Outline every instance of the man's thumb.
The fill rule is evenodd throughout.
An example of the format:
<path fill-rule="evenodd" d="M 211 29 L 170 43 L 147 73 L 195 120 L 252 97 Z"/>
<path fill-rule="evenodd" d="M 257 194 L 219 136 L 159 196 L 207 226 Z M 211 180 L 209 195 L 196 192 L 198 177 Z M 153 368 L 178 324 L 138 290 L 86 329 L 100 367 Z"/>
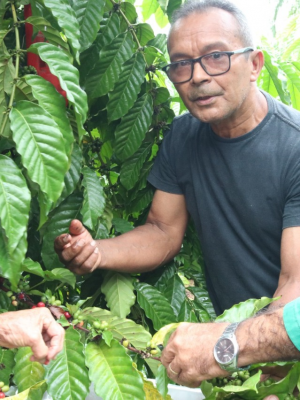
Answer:
<path fill-rule="evenodd" d="M 72 220 L 69 227 L 69 231 L 72 236 L 76 236 L 81 234 L 85 232 L 86 229 L 80 221 L 75 219 L 76 220 Z"/>

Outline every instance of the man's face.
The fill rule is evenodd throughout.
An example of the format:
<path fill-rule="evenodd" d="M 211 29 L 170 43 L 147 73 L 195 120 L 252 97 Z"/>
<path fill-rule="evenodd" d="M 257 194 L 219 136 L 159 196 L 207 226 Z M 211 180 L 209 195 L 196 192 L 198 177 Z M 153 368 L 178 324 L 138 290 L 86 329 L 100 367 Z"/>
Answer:
<path fill-rule="evenodd" d="M 247 96 L 251 86 L 251 57 L 247 58 L 242 54 L 231 55 L 231 69 L 223 75 L 215 76 L 210 76 L 204 71 L 199 63 L 195 63 L 193 76 L 190 81 L 175 85 L 178 92 L 190 112 L 197 118 L 204 122 L 225 125 L 231 121 L 237 121 L 244 111 Z M 204 13 L 195 13 L 178 21 L 173 28 L 169 38 L 169 51 L 171 62 L 196 58 L 214 51 L 232 51 L 246 47 L 239 38 L 237 21 L 229 12 L 214 8 Z"/>

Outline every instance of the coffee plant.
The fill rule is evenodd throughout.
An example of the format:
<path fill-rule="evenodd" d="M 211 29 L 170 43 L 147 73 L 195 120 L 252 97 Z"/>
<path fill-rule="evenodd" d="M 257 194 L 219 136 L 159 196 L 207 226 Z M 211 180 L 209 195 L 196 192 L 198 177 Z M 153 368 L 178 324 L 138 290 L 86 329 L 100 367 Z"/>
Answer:
<path fill-rule="evenodd" d="M 0 312 L 47 306 L 66 331 L 64 349 L 56 359 L 46 366 L 30 362 L 30 348 L 10 350 L 0 348 L 0 398 L 41 400 L 46 392 L 54 399 L 85 399 L 92 382 L 98 396 L 104 399 L 153 399 L 168 398 L 166 371 L 159 361 L 161 346 L 151 337 L 165 325 L 183 322 L 205 322 L 214 320 L 215 316 L 206 288 L 201 250 L 192 223 L 188 227 L 180 253 L 173 261 L 153 272 L 133 275 L 99 270 L 85 276 L 76 276 L 61 265 L 53 247 L 55 237 L 66 232 L 72 219 L 80 219 L 95 239 L 104 239 L 122 234 L 145 222 L 154 191 L 147 182 L 147 177 L 162 139 L 175 114 L 184 112 L 184 106 L 159 68 L 168 61 L 165 34 L 154 35 L 152 28 L 146 21 L 153 13 L 159 26 L 164 26 L 181 1 L 143 0 L 140 18 L 133 1 L 95 0 L 0 0 L 0 257 Z M 299 364 L 295 364 L 284 380 L 259 387 L 260 371 L 256 368 L 248 375 L 202 383 L 202 389 L 208 399 L 244 396 L 249 399 L 265 393 L 291 396 Z M 290 61 L 297 51 L 292 49 L 281 64 L 270 60 L 277 59 L 276 52 L 266 46 L 266 67 L 260 79 L 260 86 L 285 102 L 300 108 L 298 61 Z M 226 314 L 227 321 L 252 315 L 265 305 L 252 300 L 252 307 L 239 305 Z M 147 378 L 157 378 L 157 390 L 153 385 Z"/>

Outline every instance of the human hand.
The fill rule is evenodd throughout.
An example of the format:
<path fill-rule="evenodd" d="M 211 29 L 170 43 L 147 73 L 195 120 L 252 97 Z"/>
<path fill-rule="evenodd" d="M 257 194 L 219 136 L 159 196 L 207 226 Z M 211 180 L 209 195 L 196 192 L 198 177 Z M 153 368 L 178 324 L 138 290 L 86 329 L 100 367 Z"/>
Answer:
<path fill-rule="evenodd" d="M 215 377 L 227 376 L 229 373 L 221 369 L 215 360 L 213 354 L 213 348 L 228 324 L 224 323 L 181 323 L 170 338 L 168 344 L 162 352 L 161 361 L 166 368 L 169 378 L 181 385 L 192 387 L 198 387 L 203 380 L 211 379 Z"/>
<path fill-rule="evenodd" d="M 47 308 L 38 308 L 30 310 L 23 310 L 4 313 L 0 315 L 0 346 L 8 348 L 31 347 L 33 354 L 31 357 L 31 361 L 36 361 L 47 364 L 50 360 L 55 358 L 58 353 L 62 350 L 64 339 L 64 329 L 56 322 Z"/>
<path fill-rule="evenodd" d="M 73 220 L 70 225 L 69 230 L 69 234 L 62 234 L 55 239 L 54 248 L 59 257 L 60 261 L 69 269 L 73 272 L 80 275 L 92 272 L 94 270 L 100 265 L 101 256 L 96 243 L 88 231 L 79 220 Z"/>

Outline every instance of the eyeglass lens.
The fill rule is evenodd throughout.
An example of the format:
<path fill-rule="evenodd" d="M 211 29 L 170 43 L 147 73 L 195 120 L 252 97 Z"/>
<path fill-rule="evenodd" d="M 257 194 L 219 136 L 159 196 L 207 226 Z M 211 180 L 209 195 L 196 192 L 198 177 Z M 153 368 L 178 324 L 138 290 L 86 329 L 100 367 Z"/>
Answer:
<path fill-rule="evenodd" d="M 203 69 L 210 75 L 216 75 L 224 73 L 229 69 L 230 63 L 230 56 L 226 53 L 218 52 L 216 53 L 208 54 L 196 60 L 186 60 L 180 61 L 170 65 L 167 71 L 168 76 L 171 81 L 175 83 L 179 83 L 191 79 L 193 70 L 193 65 L 196 61 L 200 62 Z"/>

